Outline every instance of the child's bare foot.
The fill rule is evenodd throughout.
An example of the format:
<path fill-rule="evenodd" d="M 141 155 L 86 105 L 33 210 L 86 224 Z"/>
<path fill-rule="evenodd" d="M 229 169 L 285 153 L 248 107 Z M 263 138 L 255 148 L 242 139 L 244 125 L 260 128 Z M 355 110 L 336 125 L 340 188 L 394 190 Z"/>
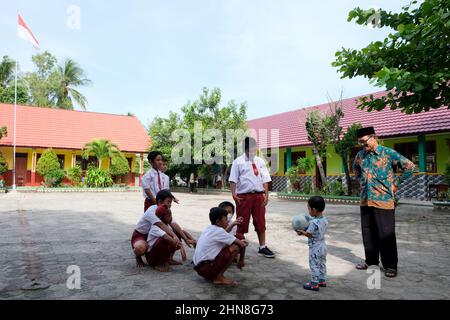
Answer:
<path fill-rule="evenodd" d="M 142 259 L 142 257 L 140 256 L 136 256 L 136 267 L 141 268 L 145 267 L 146 265 Z"/>
<path fill-rule="evenodd" d="M 158 265 L 154 267 L 155 269 L 156 270 L 160 272 L 168 272 L 170 271 L 169 266 L 169 265 L 167 262 L 166 264 L 160 265 Z"/>
<path fill-rule="evenodd" d="M 169 265 L 182 265 L 182 262 L 172 259 L 168 261 Z"/>
<path fill-rule="evenodd" d="M 229 279 L 223 276 L 218 276 L 217 278 L 213 280 L 213 283 L 217 285 L 236 285 L 239 284 L 235 281 L 231 279 Z"/>

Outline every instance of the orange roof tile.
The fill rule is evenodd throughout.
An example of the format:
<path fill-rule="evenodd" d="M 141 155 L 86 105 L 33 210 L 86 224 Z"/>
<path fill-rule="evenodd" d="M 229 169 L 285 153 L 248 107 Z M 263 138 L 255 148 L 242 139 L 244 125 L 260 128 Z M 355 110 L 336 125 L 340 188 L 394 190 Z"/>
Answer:
<path fill-rule="evenodd" d="M 23 106 L 17 106 L 17 123 L 16 146 L 21 147 L 34 147 L 72 149 L 82 149 L 84 145 L 94 139 L 107 139 L 117 145 L 121 151 L 137 153 L 146 152 L 150 144 L 150 139 L 144 127 L 136 117 L 130 116 L 66 110 L 47 108 Z M 9 104 L 0 104 L 0 126 L 7 126 L 8 136 L 0 139 L 0 145 L 13 146 L 13 128 L 14 106 Z"/>

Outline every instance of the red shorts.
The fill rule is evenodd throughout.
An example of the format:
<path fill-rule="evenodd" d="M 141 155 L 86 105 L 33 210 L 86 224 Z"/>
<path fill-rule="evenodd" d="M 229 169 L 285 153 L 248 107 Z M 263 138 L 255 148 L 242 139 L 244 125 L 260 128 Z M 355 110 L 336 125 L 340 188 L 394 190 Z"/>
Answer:
<path fill-rule="evenodd" d="M 150 266 L 155 266 L 163 264 L 169 261 L 170 255 L 176 251 L 175 247 L 171 245 L 166 241 L 162 238 L 158 238 L 160 239 L 157 239 L 152 248 L 150 252 L 145 253 L 146 259 L 147 261 Z"/>
<path fill-rule="evenodd" d="M 250 220 L 250 217 L 252 217 L 255 230 L 258 233 L 264 232 L 266 230 L 265 211 L 265 206 L 262 205 L 264 201 L 264 193 L 258 193 L 254 194 L 241 194 L 237 196 L 242 199 L 239 204 L 236 204 L 236 209 L 237 217 L 243 217 L 244 221 L 237 226 L 237 234 L 244 234 L 248 233 Z"/>
<path fill-rule="evenodd" d="M 208 280 L 214 280 L 219 274 L 232 260 L 232 256 L 230 250 L 230 246 L 226 246 L 219 253 L 214 260 L 210 261 L 201 261 L 198 265 L 194 267 L 198 274 Z"/>
<path fill-rule="evenodd" d="M 146 212 L 149 207 L 156 204 L 155 202 L 148 198 L 145 198 L 144 205 L 144 213 Z"/>
<path fill-rule="evenodd" d="M 142 240 L 146 242 L 147 242 L 147 234 L 143 234 L 135 230 L 134 231 L 131 238 L 131 245 L 134 250 L 134 244 L 138 241 Z"/>

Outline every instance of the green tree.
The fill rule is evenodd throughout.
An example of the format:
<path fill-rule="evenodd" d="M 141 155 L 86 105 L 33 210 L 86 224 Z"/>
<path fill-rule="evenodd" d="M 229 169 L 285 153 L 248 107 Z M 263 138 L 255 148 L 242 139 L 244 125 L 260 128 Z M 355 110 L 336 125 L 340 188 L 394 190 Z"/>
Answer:
<path fill-rule="evenodd" d="M 56 154 L 52 149 L 48 149 L 43 152 L 37 163 L 37 167 L 36 168 L 38 173 L 43 176 L 44 180 L 44 184 L 48 187 L 52 187 L 60 185 L 64 178 L 64 172 L 61 168 L 60 163 Z"/>
<path fill-rule="evenodd" d="M 450 2 L 446 0 L 425 0 L 419 6 L 416 1 L 402 8 L 403 12 L 395 13 L 375 9 L 365 10 L 358 7 L 351 11 L 348 16 L 348 21 L 355 20 L 357 24 L 364 25 L 379 19 L 378 27 L 388 27 L 394 30 L 382 41 L 372 42 L 361 50 L 346 49 L 336 52 L 336 59 L 332 64 L 341 74 L 343 78 L 352 78 L 358 76 L 363 76 L 369 79 L 371 83 L 381 87 L 385 87 L 388 91 L 387 95 L 376 98 L 372 95 L 361 98 L 359 108 L 369 110 L 381 110 L 388 106 L 393 110 L 398 109 L 408 114 L 426 111 L 444 106 L 450 107 L 450 43 L 449 39 L 450 31 Z"/>
<path fill-rule="evenodd" d="M 334 144 L 335 152 L 341 156 L 345 174 L 347 186 L 346 195 L 351 195 L 352 192 L 351 187 L 351 180 L 349 170 L 350 163 L 349 162 L 349 157 L 351 148 L 357 146 L 357 130 L 363 127 L 360 123 L 355 123 L 348 127 L 346 132 L 341 139 L 338 139 Z"/>
<path fill-rule="evenodd" d="M 58 78 L 56 72 L 57 58 L 47 51 L 39 54 L 33 55 L 32 60 L 37 71 L 27 73 L 24 78 L 27 85 L 30 96 L 30 103 L 35 106 L 46 107 L 51 107 L 55 105 L 51 102 L 54 100 L 58 85 Z"/>
<path fill-rule="evenodd" d="M 85 77 L 85 71 L 72 59 L 66 59 L 62 65 L 58 65 L 57 59 L 50 52 L 46 51 L 31 57 L 37 71 L 27 73 L 24 79 L 27 85 L 30 97 L 30 101 L 32 105 L 44 107 L 52 107 L 73 110 L 75 102 L 84 110 L 86 109 L 87 101 L 86 97 L 77 90 L 78 87 L 87 85 L 92 82 Z"/>
<path fill-rule="evenodd" d="M 326 117 L 322 116 L 318 111 L 312 111 L 307 114 L 307 118 L 305 123 L 308 139 L 312 144 L 312 148 L 314 157 L 318 168 L 322 184 L 324 187 L 327 183 L 327 182 L 323 166 L 322 159 L 326 157 L 327 152 L 326 151 L 327 146 L 330 142 L 330 136 L 329 131 L 326 125 Z"/>
<path fill-rule="evenodd" d="M 66 59 L 64 64 L 57 67 L 56 73 L 58 77 L 59 84 L 54 97 L 54 104 L 61 109 L 67 109 L 71 110 L 74 109 L 74 101 L 84 110 L 86 110 L 87 100 L 85 96 L 79 92 L 76 88 L 80 86 L 86 86 L 92 82 L 86 78 L 84 70 L 72 59 Z"/>
<path fill-rule="evenodd" d="M 6 103 L 13 104 L 15 100 L 15 61 L 11 59 L 7 56 L 3 56 L 2 60 L 0 63 L 0 103 Z M 20 74 L 18 75 L 17 90 L 17 102 L 20 104 L 28 104 L 29 98 L 27 88 L 22 79 Z"/>
<path fill-rule="evenodd" d="M 111 163 L 110 172 L 111 176 L 115 177 L 118 181 L 118 183 L 122 183 L 121 182 L 122 177 L 130 172 L 130 167 L 128 161 L 123 155 L 119 155 L 112 158 Z"/>
<path fill-rule="evenodd" d="M 229 155 L 226 146 L 225 138 L 227 129 L 242 129 L 243 133 L 247 128 L 246 120 L 247 118 L 246 111 L 247 107 L 245 102 L 238 104 L 232 100 L 228 102 L 225 106 L 221 106 L 222 95 L 221 90 L 217 88 L 210 90 L 204 87 L 201 94 L 198 99 L 192 102 L 187 102 L 181 109 L 181 114 L 171 112 L 168 118 L 155 118 L 150 125 L 148 130 L 152 143 L 151 150 L 158 150 L 162 152 L 164 156 L 170 160 L 172 150 L 176 143 L 171 140 L 172 133 L 177 129 L 185 129 L 189 132 L 191 140 L 191 150 L 194 150 L 191 155 L 191 164 L 186 164 L 176 165 L 170 162 L 169 172 L 169 176 L 175 172 L 179 173 L 181 177 L 188 178 L 191 172 L 197 173 L 198 172 L 207 173 L 212 171 L 205 167 L 213 165 L 203 162 L 199 164 L 194 163 L 202 159 L 206 148 L 214 148 L 218 153 L 213 155 L 226 157 Z M 216 129 L 224 138 L 221 145 L 218 145 L 219 141 L 212 139 L 204 142 L 201 149 L 195 152 L 194 143 L 194 129 L 195 123 L 201 123 L 201 131 L 204 138 L 210 129 Z M 230 168 L 225 162 L 220 168 L 220 172 L 222 176 L 222 181 L 225 181 L 223 177 Z"/>
<path fill-rule="evenodd" d="M 98 168 L 101 168 L 102 164 L 102 161 L 106 159 L 110 159 L 116 156 L 120 156 L 120 151 L 118 147 L 110 141 L 105 139 L 95 139 L 85 145 L 83 151 L 83 158 L 88 159 L 90 155 L 94 155 L 98 160 Z"/>
<path fill-rule="evenodd" d="M 0 150 L 0 176 L 4 174 L 4 173 L 8 171 L 8 165 L 1 152 Z M 3 126 L 1 127 L 0 128 L 0 140 L 5 136 L 7 136 L 7 127 Z"/>

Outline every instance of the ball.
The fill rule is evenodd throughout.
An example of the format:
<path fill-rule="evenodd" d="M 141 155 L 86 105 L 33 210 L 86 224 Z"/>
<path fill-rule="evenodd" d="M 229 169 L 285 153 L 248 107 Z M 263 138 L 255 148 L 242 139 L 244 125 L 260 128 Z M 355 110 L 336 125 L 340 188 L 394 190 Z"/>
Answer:
<path fill-rule="evenodd" d="M 306 215 L 301 214 L 293 217 L 292 222 L 292 228 L 296 231 L 301 230 L 305 230 L 307 229 L 309 225 L 310 217 Z"/>

